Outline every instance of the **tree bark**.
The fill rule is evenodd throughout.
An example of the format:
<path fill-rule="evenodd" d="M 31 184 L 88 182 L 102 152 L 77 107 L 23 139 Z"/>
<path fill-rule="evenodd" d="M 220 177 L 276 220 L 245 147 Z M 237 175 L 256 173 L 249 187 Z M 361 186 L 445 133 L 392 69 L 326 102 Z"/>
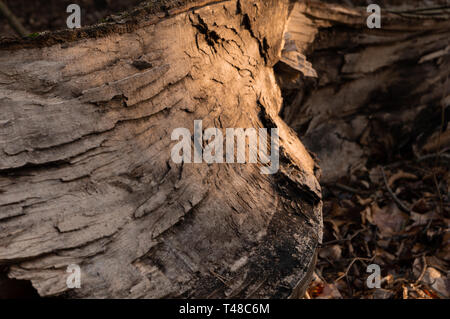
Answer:
<path fill-rule="evenodd" d="M 183 1 L 177 6 L 163 0 L 164 10 L 153 4 L 137 9 L 128 15 L 113 18 L 108 23 L 79 30 L 40 34 L 38 38 L 4 41 L 0 45 L 0 261 L 10 278 L 30 281 L 40 296 L 137 298 L 296 297 L 305 289 L 315 262 L 315 251 L 322 237 L 321 192 L 316 176 L 318 168 L 293 131 L 277 116 L 283 103 L 272 67 L 279 59 L 289 8 L 288 0 L 230 1 Z M 221 128 L 278 127 L 280 137 L 280 171 L 274 175 L 261 175 L 260 164 L 176 164 L 170 159 L 173 129 L 186 127 L 193 131 L 194 120 L 203 120 L 203 127 Z M 68 289 L 66 267 L 77 263 L 81 269 L 81 289 Z"/>

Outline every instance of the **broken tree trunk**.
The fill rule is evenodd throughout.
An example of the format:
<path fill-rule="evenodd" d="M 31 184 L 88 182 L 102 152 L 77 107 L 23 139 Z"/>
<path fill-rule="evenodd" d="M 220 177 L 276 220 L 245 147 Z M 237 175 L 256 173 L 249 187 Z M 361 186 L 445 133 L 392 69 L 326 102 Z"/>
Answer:
<path fill-rule="evenodd" d="M 412 159 L 427 153 L 435 153 L 450 146 L 449 108 L 450 98 L 450 6 L 447 0 L 436 0 L 425 3 L 421 1 L 378 1 L 382 8 L 380 29 L 369 29 L 365 21 L 369 15 L 365 6 L 353 7 L 310 1 L 296 3 L 292 11 L 288 31 L 290 38 L 309 62 L 304 65 L 304 76 L 289 77 L 282 65 L 277 67 L 284 98 L 282 117 L 296 131 L 309 150 L 317 154 L 322 172 L 322 182 L 331 184 L 342 177 L 352 177 L 356 171 L 364 173 L 365 167 L 392 162 L 398 153 L 410 155 Z M 364 6 L 365 1 L 350 1 Z"/>
<path fill-rule="evenodd" d="M 210 298 L 215 297 L 294 297 L 302 294 L 310 277 L 317 247 L 321 240 L 321 190 L 315 175 L 317 167 L 293 131 L 277 116 L 283 103 L 272 67 L 279 59 L 289 8 L 288 0 L 231 1 L 176 1 L 160 1 L 164 8 L 151 4 L 97 26 L 76 30 L 42 34 L 35 39 L 13 40 L 0 44 L 0 264 L 10 278 L 30 281 L 40 296 L 153 298 L 170 297 Z M 279 127 L 280 143 L 280 171 L 273 175 L 260 174 L 260 164 L 175 164 L 171 159 L 171 133 L 176 128 L 193 129 L 194 120 L 203 120 L 203 127 L 232 128 Z M 72 263 L 81 267 L 81 289 L 68 289 L 66 268 Z"/>

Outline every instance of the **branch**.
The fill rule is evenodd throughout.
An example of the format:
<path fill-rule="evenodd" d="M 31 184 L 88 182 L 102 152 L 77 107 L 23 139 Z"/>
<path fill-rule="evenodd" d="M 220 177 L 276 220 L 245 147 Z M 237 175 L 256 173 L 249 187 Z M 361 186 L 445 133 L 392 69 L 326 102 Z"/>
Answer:
<path fill-rule="evenodd" d="M 409 213 L 412 210 L 406 206 L 395 194 L 389 186 L 388 183 L 385 172 L 383 167 L 381 167 L 381 171 L 386 188 L 395 202 L 398 206 L 398 207 L 404 211 Z"/>
<path fill-rule="evenodd" d="M 22 37 L 26 37 L 28 33 L 27 31 L 15 15 L 14 15 L 3 1 L 0 0 L 0 12 L 5 16 L 8 21 L 10 25 L 18 35 Z"/>

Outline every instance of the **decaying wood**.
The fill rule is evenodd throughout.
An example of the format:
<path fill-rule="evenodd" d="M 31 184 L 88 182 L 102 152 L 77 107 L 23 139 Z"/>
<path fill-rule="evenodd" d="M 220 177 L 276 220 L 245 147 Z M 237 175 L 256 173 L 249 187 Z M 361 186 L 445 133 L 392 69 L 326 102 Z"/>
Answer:
<path fill-rule="evenodd" d="M 299 133 L 300 138 L 311 151 L 317 154 L 322 171 L 322 183 L 332 183 L 342 176 L 350 176 L 356 171 L 374 163 L 387 162 L 395 158 L 395 152 L 411 152 L 406 146 L 413 144 L 418 157 L 421 150 L 435 152 L 449 146 L 448 110 L 450 103 L 450 6 L 439 0 L 425 4 L 421 1 L 378 1 L 382 8 L 381 29 L 369 29 L 366 24 L 367 14 L 365 7 L 350 7 L 311 1 L 297 3 L 292 11 L 289 28 L 295 30 L 289 34 L 303 56 L 304 55 L 318 75 L 317 79 L 303 72 L 306 76 L 289 78 L 281 68 L 280 81 L 285 99 L 282 115 L 286 122 Z M 393 7 L 391 3 L 401 3 L 401 7 Z M 440 141 L 439 146 L 430 147 L 436 141 Z M 349 1 L 364 5 L 363 1 Z M 439 135 L 435 128 L 441 128 Z"/>
<path fill-rule="evenodd" d="M 277 116 L 283 103 L 272 66 L 279 60 L 289 8 L 288 0 L 231 1 L 178 1 L 182 6 L 166 6 L 164 11 L 146 7 L 105 24 L 78 30 L 44 34 L 35 39 L 9 41 L 0 44 L 0 250 L 0 265 L 6 266 L 9 278 L 29 280 L 41 296 L 154 298 L 169 297 L 269 297 L 282 298 L 301 294 L 311 274 L 316 248 L 321 240 L 321 190 L 315 175 L 315 164 L 293 131 Z M 193 121 L 203 119 L 203 127 L 278 127 L 280 131 L 280 172 L 274 175 L 261 175 L 259 165 L 221 164 L 175 164 L 170 160 L 171 131 L 181 126 L 193 130 Z M 66 284 L 68 264 L 78 264 L 82 269 L 81 289 L 69 289 Z"/>

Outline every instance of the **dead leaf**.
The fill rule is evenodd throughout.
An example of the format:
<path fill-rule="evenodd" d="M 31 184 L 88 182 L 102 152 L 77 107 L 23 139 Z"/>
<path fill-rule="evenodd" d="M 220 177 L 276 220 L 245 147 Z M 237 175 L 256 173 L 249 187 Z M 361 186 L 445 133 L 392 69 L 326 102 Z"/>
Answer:
<path fill-rule="evenodd" d="M 406 224 L 409 218 L 409 216 L 401 211 L 394 202 L 385 207 L 381 209 L 375 202 L 371 207 L 372 218 L 375 225 L 379 228 L 381 237 L 389 237 L 400 232 Z"/>
<path fill-rule="evenodd" d="M 379 288 L 374 291 L 373 296 L 374 299 L 389 299 L 393 297 L 394 293 L 391 291 L 385 289 Z"/>
<path fill-rule="evenodd" d="M 436 132 L 428 138 L 428 139 L 426 143 L 422 148 L 422 152 L 427 153 L 431 153 L 436 152 L 440 149 L 450 146 L 450 129 L 447 129 L 444 133 Z"/>
<path fill-rule="evenodd" d="M 342 295 L 341 294 L 337 288 L 335 284 L 329 284 L 325 283 L 325 284 L 322 291 L 316 298 L 317 299 L 342 299 Z"/>
<path fill-rule="evenodd" d="M 338 245 L 334 245 L 320 249 L 319 256 L 324 259 L 332 260 L 337 260 L 341 258 L 342 250 L 340 246 Z"/>
<path fill-rule="evenodd" d="M 442 240 L 441 248 L 442 247 L 444 248 L 438 252 L 437 256 L 442 259 L 448 261 L 450 261 L 450 232 L 446 232 Z"/>
<path fill-rule="evenodd" d="M 360 205 L 364 207 L 373 202 L 373 199 L 369 197 L 370 198 L 361 198 L 360 196 L 356 195 L 357 200 L 359 204 Z"/>
<path fill-rule="evenodd" d="M 435 256 L 427 256 L 426 258 L 426 262 L 428 266 L 432 267 L 440 271 L 445 272 L 447 271 L 447 263 Z"/>
<path fill-rule="evenodd" d="M 438 214 L 437 213 L 433 211 L 426 214 L 419 214 L 411 211 L 410 218 L 414 223 L 410 226 L 408 227 L 411 228 L 417 226 L 421 226 L 426 225 L 432 220 L 438 218 Z"/>
<path fill-rule="evenodd" d="M 430 210 L 431 209 L 428 203 L 424 198 L 420 198 L 419 200 L 414 203 L 411 207 L 411 210 L 417 213 L 419 213 L 423 214 Z"/>
<path fill-rule="evenodd" d="M 442 297 L 445 298 L 450 298 L 450 279 L 447 278 L 442 275 L 439 271 L 434 268 L 430 267 L 428 267 L 423 278 L 421 282 L 423 283 L 432 289 Z"/>
<path fill-rule="evenodd" d="M 395 182 L 401 179 L 417 180 L 418 178 L 417 176 L 411 173 L 407 173 L 401 170 L 400 171 L 394 174 L 389 178 L 388 183 L 389 187 L 392 189 Z"/>
<path fill-rule="evenodd" d="M 385 260 L 389 260 L 391 262 L 395 262 L 393 261 L 397 260 L 396 256 L 390 253 L 385 250 L 384 250 L 379 247 L 376 248 L 376 253 L 377 257 L 376 259 L 377 261 L 379 256 Z"/>

